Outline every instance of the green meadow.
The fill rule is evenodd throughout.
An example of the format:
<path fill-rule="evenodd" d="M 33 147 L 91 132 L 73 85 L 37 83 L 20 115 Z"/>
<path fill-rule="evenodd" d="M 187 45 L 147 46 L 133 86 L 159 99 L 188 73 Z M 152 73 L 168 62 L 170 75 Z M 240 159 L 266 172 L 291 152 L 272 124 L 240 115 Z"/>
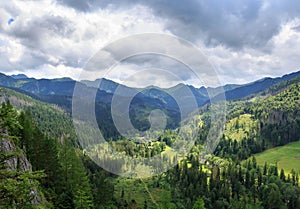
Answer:
<path fill-rule="evenodd" d="M 276 147 L 255 155 L 255 156 L 259 165 L 263 166 L 265 162 L 266 162 L 270 164 L 274 164 L 277 162 L 279 170 L 280 169 L 284 169 L 286 173 L 290 173 L 293 168 L 296 172 L 300 173 L 300 141 L 296 142 L 290 143 L 284 146 Z"/>

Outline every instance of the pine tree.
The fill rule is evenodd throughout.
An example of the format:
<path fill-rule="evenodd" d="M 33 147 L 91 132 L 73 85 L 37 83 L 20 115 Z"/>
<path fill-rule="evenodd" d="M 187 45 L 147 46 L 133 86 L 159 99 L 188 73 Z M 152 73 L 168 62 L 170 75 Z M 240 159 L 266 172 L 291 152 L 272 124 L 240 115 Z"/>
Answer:
<path fill-rule="evenodd" d="M 280 174 L 280 179 L 283 181 L 285 181 L 285 174 L 283 169 L 281 169 Z"/>
<path fill-rule="evenodd" d="M 193 209 L 205 209 L 205 205 L 203 199 L 202 198 L 198 198 L 196 202 L 194 204 L 192 208 Z"/>
<path fill-rule="evenodd" d="M 62 144 L 63 142 L 60 156 L 62 160 L 63 164 L 62 166 L 64 171 L 64 180 L 66 187 L 66 191 L 69 191 L 72 195 L 75 208 L 87 208 L 85 209 L 93 208 L 93 199 L 91 185 L 88 177 L 79 155 L 75 151 L 75 150 L 71 145 L 69 140 L 66 138 L 64 138 Z"/>

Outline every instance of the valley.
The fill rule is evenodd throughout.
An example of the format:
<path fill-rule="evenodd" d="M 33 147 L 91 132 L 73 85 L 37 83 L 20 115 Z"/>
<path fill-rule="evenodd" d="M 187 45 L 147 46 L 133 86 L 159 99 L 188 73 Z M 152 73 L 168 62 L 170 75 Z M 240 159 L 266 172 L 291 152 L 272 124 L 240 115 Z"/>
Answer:
<path fill-rule="evenodd" d="M 93 128 L 84 121 L 76 120 L 91 137 L 83 143 L 77 136 L 72 117 L 72 90 L 75 81 L 66 78 L 37 80 L 23 76 L 12 76 L 1 75 L 1 100 L 3 104 L 0 109 L 2 134 L 0 140 L 10 140 L 15 149 L 25 153 L 32 167 L 23 179 L 27 181 L 34 181 L 41 200 L 34 203 L 33 208 L 197 208 L 197 204 L 209 208 L 299 208 L 300 204 L 299 171 L 300 107 L 300 72 L 273 79 L 269 78 L 243 85 L 233 85 L 224 87 L 226 99 L 226 121 L 223 132 L 217 141 L 207 141 L 210 129 L 222 124 L 222 117 L 216 118 L 213 124 L 211 118 L 212 112 L 217 110 L 210 102 L 206 92 L 210 91 L 218 105 L 219 89 L 189 87 L 197 99 L 197 108 L 185 116 L 185 121 L 192 117 L 191 124 L 180 124 L 180 114 L 174 100 L 161 88 L 145 88 L 136 96 L 131 104 L 131 121 L 136 128 L 142 131 L 146 130 L 144 137 L 127 138 L 120 135 L 113 124 L 110 107 L 112 96 L 118 84 L 105 80 L 105 86 L 99 89 L 96 100 L 96 112 L 97 123 L 102 135 L 108 140 L 106 144 L 98 141 Z M 29 184 L 17 185 L 19 180 L 9 172 L 16 172 L 22 177 L 23 171 L 17 169 L 7 172 L 4 160 L 19 154 L 5 153 L 2 148 L 0 174 L 3 176 L 0 183 L 1 204 L 8 209 L 14 204 L 19 204 L 23 208 L 30 208 L 32 197 L 27 195 L 33 189 Z M 168 122 L 166 130 L 149 133 L 149 113 L 158 108 L 168 116 Z M 191 138 L 194 140 L 188 153 L 184 155 L 175 151 Z M 81 84 L 84 89 L 95 88 L 94 83 L 85 81 Z M 176 92 L 180 95 L 180 85 L 165 91 Z M 98 165 L 104 162 L 111 167 L 104 169 Z M 119 155 L 109 153 L 109 147 L 113 148 Z M 214 142 L 218 142 L 212 152 L 205 150 L 215 146 Z M 126 91 L 137 91 L 131 88 L 123 86 Z M 147 177 L 137 176 L 142 170 Z M 117 176 L 118 172 L 124 172 L 126 176 Z M 117 173 L 109 173 L 108 169 L 113 169 Z M 14 196 L 12 191 L 21 191 Z M 185 131 L 180 135 L 180 129 Z"/>

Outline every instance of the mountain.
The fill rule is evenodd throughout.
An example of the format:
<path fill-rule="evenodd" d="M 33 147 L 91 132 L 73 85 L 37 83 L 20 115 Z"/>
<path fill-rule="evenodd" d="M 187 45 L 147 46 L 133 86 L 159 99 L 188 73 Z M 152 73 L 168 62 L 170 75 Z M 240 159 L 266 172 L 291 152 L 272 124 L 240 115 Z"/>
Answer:
<path fill-rule="evenodd" d="M 39 79 L 29 78 L 26 76 L 18 76 L 20 75 L 14 76 L 8 76 L 4 74 L 0 73 L 0 85 L 6 87 L 11 87 L 19 89 L 35 94 L 52 95 L 54 94 L 59 95 L 63 95 L 72 96 L 74 87 L 76 81 L 69 79 L 68 80 L 64 79 Z"/>
<path fill-rule="evenodd" d="M 209 87 L 205 88 L 205 87 L 196 88 L 190 85 L 180 84 L 170 88 L 164 89 L 158 87 L 152 86 L 145 88 L 132 88 L 104 78 L 98 79 L 94 81 L 82 80 L 84 81 L 77 82 L 69 78 L 47 79 L 40 79 L 28 78 L 26 75 L 22 74 L 10 76 L 0 73 L 0 84 L 1 86 L 17 88 L 37 95 L 52 95 L 73 96 L 73 93 L 75 84 L 82 85 L 82 88 L 96 88 L 101 91 L 103 91 L 98 98 L 99 100 L 109 104 L 111 100 L 106 98 L 112 97 L 113 94 L 116 93 L 122 96 L 130 96 L 140 92 L 150 98 L 159 100 L 169 108 L 177 109 L 174 103 L 174 100 L 170 98 L 172 94 L 181 97 L 186 96 L 186 87 L 193 93 L 199 107 L 209 102 L 210 97 L 215 99 L 219 97 L 223 90 L 227 100 L 236 100 L 265 90 L 275 84 L 285 80 L 288 80 L 300 75 L 300 71 L 293 73 L 276 78 L 266 78 L 250 83 L 242 85 L 230 84 L 214 88 Z"/>
<path fill-rule="evenodd" d="M 10 76 L 15 79 L 27 79 L 28 77 L 24 74 L 19 74 L 15 75 L 15 74 Z"/>
<path fill-rule="evenodd" d="M 148 121 L 148 116 L 152 110 L 159 109 L 165 113 L 168 119 L 167 127 L 171 128 L 175 128 L 178 124 L 180 116 L 179 108 L 170 96 L 168 99 L 169 102 L 172 101 L 172 106 L 159 98 L 150 97 L 142 92 L 140 93 L 138 89 L 127 87 L 106 79 L 101 79 L 101 84 L 100 89 L 95 89 L 96 84 L 95 83 L 100 81 L 100 80 L 93 82 L 93 86 L 90 82 L 81 83 L 68 78 L 52 79 L 42 79 L 24 78 L 16 79 L 4 74 L 0 74 L 0 85 L 2 86 L 11 88 L 22 93 L 24 93 L 38 100 L 58 105 L 64 108 L 67 112 L 71 113 L 72 105 L 72 98 L 75 85 L 79 85 L 82 90 L 82 95 L 75 95 L 84 98 L 92 93 L 96 91 L 96 110 L 98 122 L 103 121 L 102 126 L 106 127 L 111 132 L 115 132 L 114 129 L 108 127 L 114 127 L 112 119 L 110 115 L 110 108 L 115 91 L 119 94 L 120 98 L 135 96 L 130 105 L 130 116 L 137 128 L 142 130 L 147 129 L 150 125 Z M 144 109 L 144 111 L 140 111 L 137 109 Z M 161 94 L 165 94 L 162 90 Z"/>
<path fill-rule="evenodd" d="M 16 85 L 16 81 L 13 77 L 5 75 L 5 74 L 0 73 L 0 84 L 1 86 L 12 87 Z"/>
<path fill-rule="evenodd" d="M 23 74 L 10 76 L 0 73 L 0 86 L 11 88 L 22 93 L 30 96 L 41 101 L 58 105 L 70 113 L 72 112 L 72 99 L 75 85 L 79 85 L 82 90 L 82 94 L 76 96 L 89 99 L 87 96 L 96 91 L 96 110 L 98 122 L 103 121 L 102 126 L 109 130 L 113 130 L 109 135 L 116 132 L 113 127 L 113 121 L 110 114 L 110 109 L 113 97 L 117 95 L 120 102 L 129 97 L 133 97 L 130 106 L 129 114 L 132 121 L 139 130 L 146 130 L 150 125 L 148 118 L 151 111 L 157 109 L 161 110 L 166 114 L 168 123 L 167 128 L 176 128 L 179 124 L 180 118 L 184 118 L 190 113 L 194 111 L 197 107 L 191 105 L 192 101 L 196 101 L 198 108 L 210 102 L 210 98 L 216 100 L 221 99 L 220 92 L 224 91 L 227 101 L 240 99 L 257 93 L 262 92 L 277 83 L 288 80 L 300 75 L 300 71 L 277 78 L 266 78 L 247 84 L 241 85 L 229 84 L 215 88 L 207 87 L 196 88 L 190 85 L 180 84 L 170 88 L 165 89 L 153 86 L 142 88 L 134 88 L 126 86 L 104 78 L 93 81 L 85 81 L 77 82 L 69 78 L 45 79 L 41 79 L 29 78 Z M 192 97 L 188 96 L 187 91 L 191 93 Z M 180 110 L 187 110 L 181 114 Z"/>
<path fill-rule="evenodd" d="M 292 79 L 300 75 L 300 71 L 285 75 L 281 77 L 273 78 L 264 78 L 260 80 L 247 84 L 241 86 L 228 91 L 225 91 L 225 94 L 226 100 L 235 100 L 243 98 L 253 94 L 256 94 L 263 91 L 276 84 L 280 82 Z M 220 95 L 216 95 L 213 99 L 217 99 L 221 98 Z"/>
<path fill-rule="evenodd" d="M 113 81 L 103 78 L 99 79 L 97 79 L 94 81 L 83 80 L 79 82 L 83 83 L 89 87 L 98 88 L 101 90 L 105 91 L 109 93 L 115 93 L 116 89 L 121 87 L 122 88 L 127 88 L 125 89 L 129 91 L 134 89 L 129 87 L 119 84 Z M 101 86 L 100 84 L 101 82 Z"/>
<path fill-rule="evenodd" d="M 98 87 L 101 81 L 100 89 L 107 92 L 111 93 L 115 93 L 116 89 L 119 88 L 123 90 L 118 91 L 123 93 L 123 96 L 127 92 L 142 91 L 143 94 L 151 98 L 155 98 L 159 99 L 170 107 L 174 106 L 174 100 L 170 99 L 170 95 L 174 95 L 185 98 L 186 94 L 186 87 L 191 91 L 195 98 L 199 107 L 205 104 L 209 103 L 209 98 L 214 99 L 221 98 L 220 94 L 224 93 L 227 101 L 235 100 L 243 98 L 253 94 L 259 93 L 280 82 L 292 79 L 300 75 L 300 71 L 285 75 L 281 77 L 273 78 L 268 77 L 250 83 L 244 84 L 228 84 L 214 88 L 210 87 L 205 88 L 205 87 L 196 88 L 191 85 L 186 85 L 181 83 L 173 87 L 165 89 L 153 86 L 150 86 L 142 89 L 138 89 L 132 88 L 122 85 L 110 80 L 104 78 L 93 81 L 82 81 L 85 85 L 92 87 Z"/>

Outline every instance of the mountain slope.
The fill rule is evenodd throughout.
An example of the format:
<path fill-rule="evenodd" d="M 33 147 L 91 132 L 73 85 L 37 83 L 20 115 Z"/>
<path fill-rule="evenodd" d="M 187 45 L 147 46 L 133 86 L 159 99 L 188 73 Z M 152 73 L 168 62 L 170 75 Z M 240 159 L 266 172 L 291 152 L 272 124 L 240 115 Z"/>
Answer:
<path fill-rule="evenodd" d="M 293 142 L 286 145 L 277 147 L 270 149 L 267 150 L 261 153 L 255 155 L 258 164 L 262 166 L 266 163 L 271 164 L 277 164 L 279 169 L 284 169 L 287 173 L 291 173 L 292 169 L 293 170 L 298 173 L 300 173 L 300 141 L 296 141 L 298 142 Z"/>
<path fill-rule="evenodd" d="M 221 157 L 230 158 L 237 160 L 242 160 L 247 158 L 253 154 L 258 153 L 270 148 L 284 145 L 291 142 L 298 141 L 300 138 L 300 113 L 299 109 L 300 105 L 300 76 L 288 81 L 283 81 L 265 91 L 265 92 L 255 95 L 248 99 L 234 101 L 228 103 L 228 109 L 226 129 L 222 138 L 215 152 L 215 154 Z"/>
<path fill-rule="evenodd" d="M 232 101 L 230 100 L 235 100 L 243 98 L 253 94 L 256 94 L 265 90 L 278 83 L 292 79 L 300 75 L 300 71 L 285 75 L 281 77 L 275 78 L 264 78 L 260 80 L 247 84 L 241 86 L 229 91 L 225 91 L 225 94 L 226 100 Z M 218 99 L 221 97 L 217 95 L 214 99 Z"/>
<path fill-rule="evenodd" d="M 31 113 L 35 124 L 37 124 L 42 132 L 50 136 L 55 138 L 59 138 L 64 135 L 69 134 L 75 140 L 75 133 L 73 129 L 72 121 L 69 114 L 65 113 L 63 109 L 56 105 L 49 104 L 36 100 L 29 96 L 15 91 L 7 88 L 1 88 L 1 102 L 9 100 L 12 105 L 16 108 L 20 110 L 29 110 Z"/>

